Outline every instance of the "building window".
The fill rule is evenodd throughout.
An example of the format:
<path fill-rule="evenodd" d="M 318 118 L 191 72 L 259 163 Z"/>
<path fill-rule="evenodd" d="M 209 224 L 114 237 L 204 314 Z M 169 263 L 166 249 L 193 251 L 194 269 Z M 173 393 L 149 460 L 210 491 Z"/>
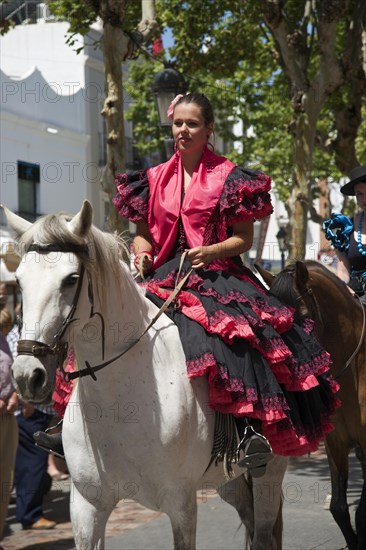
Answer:
<path fill-rule="evenodd" d="M 39 209 L 39 194 L 40 172 L 40 165 L 21 161 L 18 161 L 18 213 L 26 219 L 33 222 L 37 218 Z"/>

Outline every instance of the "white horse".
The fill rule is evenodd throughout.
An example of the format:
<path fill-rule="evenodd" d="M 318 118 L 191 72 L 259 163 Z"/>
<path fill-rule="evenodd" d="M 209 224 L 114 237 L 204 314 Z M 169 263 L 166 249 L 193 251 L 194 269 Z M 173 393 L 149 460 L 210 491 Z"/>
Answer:
<path fill-rule="evenodd" d="M 224 500 L 233 505 L 248 530 L 253 550 L 277 550 L 281 548 L 281 536 L 275 526 L 281 525 L 281 486 L 287 463 L 287 458 L 277 456 L 268 464 L 265 476 L 248 482 L 240 469 L 235 469 L 236 477 L 227 483 L 221 464 L 209 466 L 213 441 L 215 415 L 208 405 L 208 385 L 205 378 L 189 380 L 186 373 L 185 358 L 176 326 L 163 314 L 139 341 L 138 338 L 158 311 L 134 282 L 127 266 L 121 260 L 120 246 L 113 235 L 102 232 L 92 225 L 92 207 L 86 200 L 79 213 L 72 217 L 61 214 L 47 216 L 32 224 L 4 208 L 10 225 L 18 236 L 22 259 L 16 274 L 23 295 L 23 322 L 19 344 L 19 354 L 13 365 L 13 375 L 18 392 L 26 400 L 38 403 L 47 402 L 54 388 L 56 366 L 64 360 L 67 343 L 74 348 L 80 371 L 91 373 L 93 366 L 108 363 L 97 375 L 80 377 L 75 386 L 63 423 L 63 444 L 72 481 L 70 505 L 75 542 L 78 550 L 103 549 L 106 523 L 117 502 L 126 498 L 133 499 L 149 508 L 167 513 L 171 521 L 175 549 L 191 550 L 195 548 L 197 511 L 196 490 L 217 489 Z"/>

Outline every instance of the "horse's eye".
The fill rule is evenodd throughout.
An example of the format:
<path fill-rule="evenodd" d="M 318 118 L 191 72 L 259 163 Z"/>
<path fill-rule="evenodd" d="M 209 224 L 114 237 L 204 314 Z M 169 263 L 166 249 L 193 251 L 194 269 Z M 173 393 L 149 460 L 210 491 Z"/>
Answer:
<path fill-rule="evenodd" d="M 74 273 L 65 278 L 65 279 L 63 282 L 63 286 L 73 286 L 78 282 L 79 276 L 77 273 Z"/>

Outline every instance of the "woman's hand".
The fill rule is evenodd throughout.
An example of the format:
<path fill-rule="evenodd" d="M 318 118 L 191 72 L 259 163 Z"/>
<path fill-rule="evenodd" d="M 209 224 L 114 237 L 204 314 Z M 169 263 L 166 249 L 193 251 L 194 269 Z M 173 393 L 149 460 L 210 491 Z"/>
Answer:
<path fill-rule="evenodd" d="M 7 404 L 7 411 L 8 413 L 12 413 L 16 410 L 18 403 L 18 397 L 16 393 L 17 392 L 13 392 L 9 398 Z"/>
<path fill-rule="evenodd" d="M 200 247 L 195 247 L 187 251 L 187 258 L 191 263 L 191 264 L 194 269 L 198 269 L 203 267 L 212 261 L 213 261 L 214 257 L 213 252 L 210 252 L 208 246 L 198 246 Z"/>
<path fill-rule="evenodd" d="M 153 259 L 150 253 L 146 252 L 146 253 L 143 252 L 136 255 L 134 262 L 135 267 L 139 274 L 147 274 L 151 269 L 153 265 Z"/>
<path fill-rule="evenodd" d="M 212 262 L 219 259 L 230 258 L 234 256 L 238 256 L 251 248 L 253 240 L 253 220 L 249 220 L 244 222 L 238 222 L 232 225 L 232 236 L 224 241 L 211 245 L 194 247 L 188 251 L 187 257 L 190 261 L 194 269 L 199 269 Z"/>

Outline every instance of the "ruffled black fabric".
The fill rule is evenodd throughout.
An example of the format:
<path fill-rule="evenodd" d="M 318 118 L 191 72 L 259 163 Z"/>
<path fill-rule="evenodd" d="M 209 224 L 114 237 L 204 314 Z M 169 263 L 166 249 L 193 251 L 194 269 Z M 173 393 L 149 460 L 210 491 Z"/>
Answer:
<path fill-rule="evenodd" d="M 220 205 L 220 216 L 225 216 L 229 226 L 236 222 L 251 219 L 260 220 L 270 215 L 273 211 L 269 193 L 271 186 L 271 181 L 270 177 L 260 172 L 252 171 L 238 166 L 232 170 L 225 182 L 219 203 Z"/>
<path fill-rule="evenodd" d="M 113 203 L 122 217 L 126 218 L 135 223 L 138 221 L 147 221 L 148 217 L 149 185 L 146 169 L 140 171 L 129 171 L 125 173 L 117 174 L 116 179 L 116 184 L 118 191 L 117 195 L 113 199 Z"/>
<path fill-rule="evenodd" d="M 218 204 L 208 225 L 207 232 L 211 230 L 213 224 L 220 223 L 222 229 L 219 233 L 223 234 L 223 240 L 227 238 L 226 228 L 236 222 L 252 219 L 260 220 L 271 214 L 273 210 L 269 193 L 271 182 L 270 178 L 264 174 L 239 167 L 235 167 L 226 179 L 223 188 Z M 147 221 L 148 212 L 149 188 L 147 170 L 127 172 L 116 175 L 116 184 L 118 192 L 114 198 L 113 202 L 121 216 L 126 218 L 133 222 L 142 220 Z M 210 240 L 206 236 L 205 241 Z"/>
<path fill-rule="evenodd" d="M 267 291 L 247 268 L 233 265 L 234 272 L 209 269 L 197 270 L 190 278 L 175 304 L 169 308 L 168 314 L 178 326 L 186 358 L 188 375 L 192 378 L 207 375 L 210 388 L 210 407 L 221 412 L 261 419 L 263 432 L 269 439 L 276 453 L 286 455 L 304 454 L 315 450 L 324 433 L 332 429 L 330 418 L 338 403 L 333 393 L 339 388 L 329 375 L 330 359 L 312 332 L 312 322 L 294 316 L 294 310 L 281 303 Z M 160 307 L 174 287 L 178 268 L 178 258 L 173 258 L 149 276 L 149 280 L 142 285 L 146 289 L 147 297 Z"/>

